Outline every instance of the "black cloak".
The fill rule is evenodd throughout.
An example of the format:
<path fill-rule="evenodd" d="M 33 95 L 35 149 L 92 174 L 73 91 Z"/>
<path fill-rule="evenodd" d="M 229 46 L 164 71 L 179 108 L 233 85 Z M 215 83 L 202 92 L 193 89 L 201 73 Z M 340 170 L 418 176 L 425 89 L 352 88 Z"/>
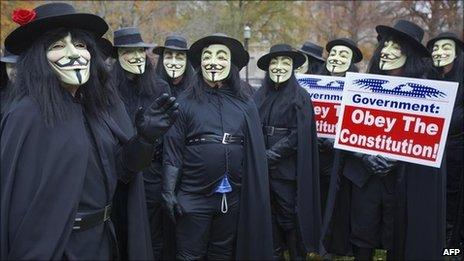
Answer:
<path fill-rule="evenodd" d="M 79 103 L 69 101 L 70 112 L 65 122 L 59 122 L 52 126 L 46 126 L 37 103 L 27 96 L 12 104 L 1 123 L 1 216 L 0 236 L 1 240 L 1 259 L 13 259 L 54 260 L 63 258 L 65 247 L 73 229 L 74 220 L 83 186 L 89 154 L 89 146 L 83 118 L 86 114 Z M 146 211 L 142 175 L 128 172 L 123 166 L 118 156 L 122 146 L 135 132 L 121 103 L 117 103 L 109 112 L 99 118 L 87 117 L 90 128 L 94 134 L 106 129 L 111 129 L 116 146 L 105 146 L 95 137 L 96 145 L 102 168 L 104 173 L 116 173 L 125 180 L 126 184 L 119 180 L 117 191 L 123 190 L 124 194 L 116 192 L 114 199 L 121 198 L 127 204 L 113 204 L 113 213 L 124 213 L 124 219 L 121 223 L 126 227 L 125 235 L 127 244 L 119 244 L 123 259 L 152 259 L 152 253 Z M 115 223 L 116 231 L 121 228 Z"/>
<path fill-rule="evenodd" d="M 322 222 L 319 180 L 319 164 L 316 128 L 312 103 L 306 91 L 297 84 L 296 80 L 293 75 L 288 84 L 294 86 L 287 86 L 283 87 L 287 93 L 281 96 L 287 96 L 296 112 L 297 118 L 297 209 L 297 213 L 299 229 L 300 234 L 307 252 L 319 252 L 319 241 L 321 233 Z M 256 93 L 254 97 L 256 103 L 259 109 L 266 101 L 266 87 L 261 87 Z"/>

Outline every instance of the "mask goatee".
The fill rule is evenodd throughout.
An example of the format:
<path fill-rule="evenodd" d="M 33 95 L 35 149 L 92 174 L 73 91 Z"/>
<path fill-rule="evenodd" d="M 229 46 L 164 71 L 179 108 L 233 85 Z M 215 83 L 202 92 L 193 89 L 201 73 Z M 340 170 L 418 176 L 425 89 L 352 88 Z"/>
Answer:
<path fill-rule="evenodd" d="M 382 71 L 385 64 L 385 61 L 381 61 L 381 65 L 380 68 Z"/>
<path fill-rule="evenodd" d="M 333 73 L 336 67 L 334 64 L 332 67 L 332 73 Z"/>
<path fill-rule="evenodd" d="M 215 79 L 214 75 L 215 77 L 215 72 L 210 73 L 212 74 L 212 82 L 216 82 L 215 81 L 214 77 Z"/>
<path fill-rule="evenodd" d="M 174 80 L 175 76 L 175 71 L 173 69 L 172 73 L 172 77 Z"/>
<path fill-rule="evenodd" d="M 440 67 L 440 60 L 438 60 L 437 63 L 437 67 Z"/>
<path fill-rule="evenodd" d="M 80 69 L 75 69 L 76 76 L 78 80 L 79 84 L 82 84 L 82 77 L 80 71 Z"/>

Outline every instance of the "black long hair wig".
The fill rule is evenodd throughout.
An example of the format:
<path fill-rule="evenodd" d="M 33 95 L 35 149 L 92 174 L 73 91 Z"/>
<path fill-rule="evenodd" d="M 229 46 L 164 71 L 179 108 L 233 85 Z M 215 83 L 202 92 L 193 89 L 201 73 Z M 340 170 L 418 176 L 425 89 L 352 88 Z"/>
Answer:
<path fill-rule="evenodd" d="M 189 59 L 187 59 L 185 72 L 184 73 L 181 80 L 178 85 L 174 87 L 173 80 L 167 73 L 164 66 L 164 56 L 162 53 L 158 58 L 155 71 L 158 76 L 159 77 L 163 80 L 167 82 L 171 88 L 171 94 L 177 94 L 181 91 L 186 89 L 187 88 L 189 83 L 191 83 L 194 77 L 195 73 L 195 72 L 192 65 Z M 173 88 L 178 88 L 176 89 Z"/>
<path fill-rule="evenodd" d="M 230 72 L 228 76 L 224 81 L 235 97 L 245 100 L 250 98 L 249 92 L 244 88 L 246 88 L 243 84 L 241 80 L 239 75 L 239 71 L 238 67 L 233 64 L 231 64 Z M 201 101 L 203 98 L 206 91 L 208 87 L 203 77 L 202 72 L 200 67 L 198 66 L 196 73 L 194 75 L 193 79 L 185 91 L 188 97 Z"/>
<path fill-rule="evenodd" d="M 50 45 L 70 33 L 73 39 L 77 39 L 83 41 L 91 55 L 89 80 L 78 89 L 80 101 L 84 108 L 90 115 L 97 116 L 101 113 L 108 110 L 110 106 L 114 105 L 117 95 L 109 80 L 109 75 L 101 52 L 97 46 L 95 36 L 91 33 L 84 30 L 68 28 L 58 28 L 45 33 L 34 41 L 30 47 L 19 56 L 16 66 L 16 76 L 12 90 L 12 100 L 19 99 L 24 96 L 28 96 L 35 100 L 38 104 L 45 121 L 48 125 L 52 125 L 56 122 L 65 120 L 71 109 L 66 105 L 72 97 L 67 90 L 63 88 L 58 77 L 49 64 L 47 57 L 47 51 Z"/>
<path fill-rule="evenodd" d="M 121 67 L 119 61 L 114 62 L 111 71 L 112 80 L 114 85 L 119 91 L 123 99 L 126 92 L 131 91 L 137 91 L 138 94 L 141 95 L 153 97 L 157 97 L 164 92 L 168 92 L 168 90 L 158 90 L 159 84 L 156 83 L 160 80 L 156 74 L 154 67 L 150 61 L 147 56 L 147 59 L 145 65 L 145 70 L 143 74 L 132 74 L 135 76 L 132 80 L 128 78 L 128 72 Z M 129 90 L 126 88 L 136 86 L 137 90 Z M 129 84 L 129 81 L 133 81 L 134 85 Z"/>
<path fill-rule="evenodd" d="M 423 57 L 414 46 L 405 39 L 393 35 L 382 38 L 377 47 L 369 63 L 367 72 L 374 74 L 386 75 L 388 71 L 382 70 L 379 67 L 380 58 L 381 50 L 383 49 L 385 42 L 389 41 L 393 41 L 399 44 L 401 48 L 402 53 L 406 55 L 407 58 L 405 63 L 402 68 L 403 68 L 401 76 L 405 77 L 420 78 L 436 78 L 436 71 L 431 65 L 429 61 L 430 57 Z"/>

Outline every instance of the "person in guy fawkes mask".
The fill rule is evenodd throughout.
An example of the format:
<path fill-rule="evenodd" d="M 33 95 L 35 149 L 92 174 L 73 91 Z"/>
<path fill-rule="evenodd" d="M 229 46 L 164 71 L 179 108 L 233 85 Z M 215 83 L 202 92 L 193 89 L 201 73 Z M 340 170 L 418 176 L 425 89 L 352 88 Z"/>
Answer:
<path fill-rule="evenodd" d="M 324 221 L 324 246 L 330 253 L 347 254 L 353 252 L 356 260 L 371 260 L 374 247 L 387 250 L 387 260 L 437 260 L 441 258 L 444 245 L 445 175 L 443 167 L 439 169 L 411 163 L 401 162 L 383 157 L 357 153 L 336 151 L 327 206 Z M 370 62 L 368 72 L 377 74 L 418 78 L 426 78 L 433 70 L 426 60 L 431 55 L 421 43 L 424 32 L 419 26 L 409 21 L 399 20 L 393 27 L 380 25 L 376 27 L 380 42 Z"/>
<path fill-rule="evenodd" d="M 11 86 L 15 76 L 15 65 L 17 61 L 18 56 L 12 54 L 5 49 L 4 55 L 0 59 L 0 120 L 1 122 L 2 116 L 6 109 L 9 102 L 9 95 Z"/>
<path fill-rule="evenodd" d="M 96 42 L 108 29 L 106 22 L 97 15 L 76 12 L 73 6 L 63 3 L 49 3 L 37 7 L 33 10 L 21 10 L 21 16 L 13 16 L 13 20 L 21 24 L 5 39 L 5 46 L 11 53 L 19 55 L 16 76 L 13 88 L 13 100 L 4 117 L 0 130 L 1 209 L 0 250 L 1 259 L 10 260 L 30 259 L 35 260 L 79 259 L 96 260 L 125 259 L 147 260 L 153 258 L 149 234 L 142 179 L 140 171 L 149 166 L 153 152 L 153 142 L 171 126 L 178 112 L 173 98 L 165 94 L 143 110 L 137 111 L 135 129 L 110 81 L 101 53 Z"/>
<path fill-rule="evenodd" d="M 134 124 L 136 120 L 136 114 L 139 108 L 148 106 L 162 93 L 169 93 L 169 87 L 166 82 L 156 75 L 153 65 L 147 59 L 146 50 L 154 45 L 144 43 L 138 28 L 134 27 L 118 29 L 114 33 L 114 49 L 113 53 L 117 55 L 117 60 L 114 64 L 111 72 L 114 83 L 117 87 L 124 103 L 128 114 Z M 161 204 L 161 176 L 162 154 L 162 143 L 160 138 L 154 143 L 155 151 L 152 162 L 149 169 L 145 170 L 143 174 L 145 187 L 145 191 L 150 227 L 154 258 L 161 259 L 163 246 L 163 218 Z"/>
<path fill-rule="evenodd" d="M 167 37 L 163 46 L 159 46 L 153 49 L 153 52 L 159 56 L 156 69 L 156 72 L 160 78 L 168 82 L 172 95 L 176 97 L 183 91 L 185 90 L 192 81 L 194 74 L 193 68 L 187 56 L 188 47 L 187 46 L 187 42 L 185 38 L 179 35 L 172 35 Z"/>
<path fill-rule="evenodd" d="M 446 195 L 447 203 L 446 217 L 447 243 L 447 247 L 452 248 L 459 248 L 463 249 L 464 234 L 462 233 L 464 228 L 463 218 L 464 210 L 464 166 L 463 162 L 464 154 L 464 76 L 464 42 L 459 39 L 456 34 L 449 32 L 444 32 L 429 40 L 426 47 L 431 51 L 434 66 L 439 69 L 441 79 L 448 81 L 454 81 L 459 83 L 459 86 L 452 115 L 450 128 L 448 134 L 446 153 L 447 183 L 447 191 Z"/>
<path fill-rule="evenodd" d="M 253 100 L 245 94 L 240 82 L 239 71 L 249 62 L 249 56 L 239 41 L 222 34 L 214 34 L 197 40 L 189 49 L 188 57 L 199 70 L 194 78 L 193 85 L 179 96 L 180 111 L 179 118 L 171 129 L 164 136 L 163 196 L 166 208 L 172 219 L 176 221 L 177 258 L 184 260 L 197 260 L 206 258 L 210 260 L 242 260 L 269 260 L 272 256 L 272 229 L 265 147 L 257 110 Z"/>
<path fill-rule="evenodd" d="M 328 56 L 326 60 L 325 66 L 323 66 L 319 74 L 325 75 L 340 76 L 344 77 L 347 72 L 357 72 L 359 71 L 355 64 L 363 60 L 363 56 L 361 51 L 358 47 L 352 40 L 345 38 L 339 38 L 331 41 L 326 44 L 326 51 L 328 52 Z M 324 210 L 326 203 L 329 188 L 330 178 L 330 173 L 333 165 L 334 155 L 334 149 L 333 147 L 334 139 L 322 138 L 318 138 L 319 146 L 319 156 L 320 176 L 322 209 Z"/>
<path fill-rule="evenodd" d="M 170 92 L 174 97 L 178 97 L 181 92 L 185 90 L 192 80 L 194 72 L 190 62 L 187 58 L 187 42 L 184 37 L 177 35 L 167 36 L 165 40 L 164 46 L 159 46 L 153 49 L 153 53 L 159 55 L 155 71 L 159 78 L 165 81 L 169 84 Z M 163 252 L 163 258 L 168 259 L 175 259 L 175 228 L 174 226 L 167 216 L 166 213 L 162 214 L 162 208 L 157 208 L 155 213 L 158 214 L 152 216 L 153 221 L 152 230 L 152 239 L 154 243 L 164 241 Z M 161 174 L 162 157 L 158 158 L 156 171 Z M 161 196 L 160 198 L 159 204 L 161 204 Z"/>
<path fill-rule="evenodd" d="M 322 66 L 324 65 L 325 61 L 322 56 L 323 52 L 323 47 L 313 43 L 309 41 L 304 43 L 300 49 L 297 49 L 297 51 L 305 56 L 305 62 L 300 66 L 294 68 L 295 73 L 304 74 L 318 74 L 320 71 Z"/>
<path fill-rule="evenodd" d="M 258 61 L 258 67 L 267 72 L 262 86 L 254 96 L 258 108 L 265 138 L 267 160 L 269 171 L 272 213 L 273 218 L 275 258 L 282 258 L 282 242 L 288 247 L 291 260 L 305 260 L 307 252 L 318 252 L 321 223 L 317 138 L 316 133 L 316 125 L 311 101 L 306 91 L 300 87 L 294 75 L 293 68 L 301 66 L 305 60 L 304 56 L 286 44 L 278 44 L 271 47 L 269 53 L 261 57 Z"/>

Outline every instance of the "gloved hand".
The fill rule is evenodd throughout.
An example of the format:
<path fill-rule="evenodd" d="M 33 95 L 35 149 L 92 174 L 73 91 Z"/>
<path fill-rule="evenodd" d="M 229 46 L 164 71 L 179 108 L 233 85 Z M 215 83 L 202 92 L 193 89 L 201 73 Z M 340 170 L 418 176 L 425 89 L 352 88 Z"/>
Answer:
<path fill-rule="evenodd" d="M 181 216 L 183 213 L 182 207 L 178 203 L 177 198 L 175 194 L 175 189 L 177 181 L 179 174 L 179 169 L 175 167 L 168 165 L 164 165 L 162 173 L 162 191 L 163 205 L 168 214 L 168 215 L 174 224 L 176 223 L 176 216 Z"/>
<path fill-rule="evenodd" d="M 326 138 L 321 138 L 319 137 L 317 138 L 318 142 L 318 147 L 320 151 L 332 151 L 333 149 L 334 143 L 334 139 Z"/>
<path fill-rule="evenodd" d="M 268 163 L 269 169 L 275 169 L 275 166 L 281 158 L 281 155 L 277 154 L 277 153 L 270 149 L 266 150 L 266 156 Z"/>
<path fill-rule="evenodd" d="M 377 156 L 364 154 L 362 157 L 363 162 L 365 167 L 372 173 L 379 176 L 385 176 L 391 172 L 397 165 L 397 161 L 392 159 L 389 159 L 385 157 L 378 155 Z"/>
<path fill-rule="evenodd" d="M 154 101 L 149 107 L 145 109 L 141 107 L 136 113 L 135 118 L 135 123 L 138 135 L 143 138 L 144 141 L 150 144 L 153 144 L 157 138 L 161 137 L 172 125 L 175 121 L 179 112 L 178 109 L 178 105 L 175 101 L 175 97 L 170 97 L 168 94 L 164 93 Z"/>

